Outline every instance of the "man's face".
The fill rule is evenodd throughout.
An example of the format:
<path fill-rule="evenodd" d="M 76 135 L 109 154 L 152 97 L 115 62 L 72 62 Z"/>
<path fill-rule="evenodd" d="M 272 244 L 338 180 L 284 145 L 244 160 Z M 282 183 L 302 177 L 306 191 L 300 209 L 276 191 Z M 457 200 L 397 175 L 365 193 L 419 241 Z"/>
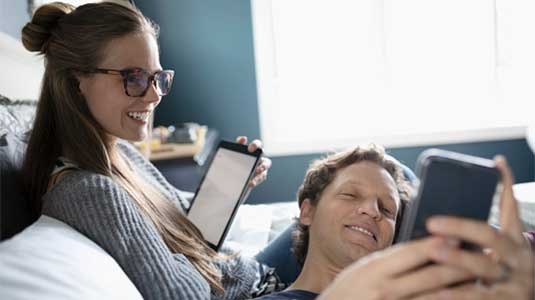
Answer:
<path fill-rule="evenodd" d="M 400 206 L 400 199 L 394 180 L 385 169 L 372 162 L 364 161 L 356 163 L 338 171 L 333 181 L 324 189 L 316 206 L 312 205 L 307 198 L 302 204 L 301 209 L 300 222 L 305 225 L 309 225 L 310 238 L 308 255 L 312 255 L 321 257 L 339 268 L 343 268 L 358 259 L 372 252 L 386 248 L 392 244 L 394 235 L 397 212 Z"/>

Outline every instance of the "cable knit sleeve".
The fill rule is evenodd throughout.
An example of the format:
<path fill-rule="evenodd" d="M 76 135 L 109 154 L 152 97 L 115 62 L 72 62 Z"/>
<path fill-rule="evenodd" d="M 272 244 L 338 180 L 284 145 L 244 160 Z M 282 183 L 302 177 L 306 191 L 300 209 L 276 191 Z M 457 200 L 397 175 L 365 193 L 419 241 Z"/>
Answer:
<path fill-rule="evenodd" d="M 122 152 L 144 178 L 151 181 L 165 191 L 168 197 L 175 202 L 176 205 L 184 212 L 188 210 L 192 201 L 194 194 L 190 192 L 180 190 L 171 185 L 156 167 L 148 160 L 131 144 L 127 141 L 121 139 L 118 144 Z"/>
<path fill-rule="evenodd" d="M 187 259 L 181 254 L 172 254 L 166 246 L 153 225 L 140 214 L 135 204 L 128 194 L 114 182 L 111 178 L 82 171 L 77 171 L 68 174 L 44 196 L 43 214 L 56 218 L 66 223 L 98 244 L 115 259 L 138 289 L 145 299 L 210 299 L 210 288 L 208 284 Z"/>

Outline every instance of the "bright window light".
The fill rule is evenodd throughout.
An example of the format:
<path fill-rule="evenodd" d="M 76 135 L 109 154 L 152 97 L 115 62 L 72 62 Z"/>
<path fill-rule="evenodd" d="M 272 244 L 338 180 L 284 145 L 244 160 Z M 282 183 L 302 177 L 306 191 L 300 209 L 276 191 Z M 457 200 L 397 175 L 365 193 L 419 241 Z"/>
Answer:
<path fill-rule="evenodd" d="M 534 45 L 535 27 L 533 1 L 440 0 L 291 0 L 252 0 L 252 6 L 261 134 L 269 155 L 318 152 L 371 142 L 393 147 L 516 138 L 523 137 L 529 117 L 528 105 L 535 95 L 535 49 Z"/>

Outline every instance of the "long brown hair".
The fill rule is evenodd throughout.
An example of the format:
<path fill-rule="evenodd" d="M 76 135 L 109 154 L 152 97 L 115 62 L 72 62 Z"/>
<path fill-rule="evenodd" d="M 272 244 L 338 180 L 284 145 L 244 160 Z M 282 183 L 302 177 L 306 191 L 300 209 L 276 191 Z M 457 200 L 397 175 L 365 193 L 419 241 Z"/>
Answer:
<path fill-rule="evenodd" d="M 104 57 L 103 50 L 111 40 L 131 34 L 142 33 L 150 33 L 156 40 L 158 33 L 158 26 L 146 18 L 136 9 L 129 6 L 106 2 L 84 5 L 76 8 L 68 4 L 57 2 L 39 7 L 36 11 L 32 19 L 22 30 L 22 42 L 28 50 L 44 55 L 45 63 L 45 72 L 34 124 L 29 141 L 22 172 L 29 200 L 33 205 L 35 218 L 40 214 L 42 206 L 42 196 L 46 193 L 50 174 L 58 157 L 62 155 L 76 162 L 82 169 L 112 177 L 120 186 L 126 190 L 143 214 L 149 217 L 170 251 L 184 254 L 208 282 L 215 293 L 223 292 L 220 273 L 213 263 L 218 258 L 217 253 L 207 246 L 198 230 L 173 203 L 154 187 L 148 184 L 138 176 L 126 160 L 122 158 L 116 145 L 112 143 L 104 130 L 91 114 L 85 100 L 78 87 L 77 70 L 87 70 L 97 67 Z"/>

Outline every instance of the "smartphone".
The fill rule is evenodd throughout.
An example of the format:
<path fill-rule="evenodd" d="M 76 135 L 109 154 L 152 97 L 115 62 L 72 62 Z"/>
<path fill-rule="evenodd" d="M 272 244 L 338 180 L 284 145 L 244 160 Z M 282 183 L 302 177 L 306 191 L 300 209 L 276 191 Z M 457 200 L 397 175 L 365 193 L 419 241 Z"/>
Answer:
<path fill-rule="evenodd" d="M 188 219 L 193 222 L 200 231 L 206 241 L 214 250 L 218 251 L 221 246 L 233 220 L 239 206 L 245 201 L 248 194 L 248 185 L 254 174 L 255 169 L 262 154 L 262 150 L 258 149 L 254 152 L 249 152 L 246 145 L 239 144 L 225 141 L 221 141 L 213 154 L 209 165 L 197 190 L 187 213 Z"/>
<path fill-rule="evenodd" d="M 493 160 L 437 149 L 431 149 L 423 152 L 419 157 L 417 161 L 416 173 L 420 180 L 417 193 L 404 214 L 397 241 L 402 242 L 421 238 L 429 235 L 425 225 L 427 218 L 434 215 L 449 215 L 487 221 L 494 198 L 497 193 L 500 174 Z M 462 242 L 461 247 L 468 249 L 478 249 L 475 245 Z"/>

